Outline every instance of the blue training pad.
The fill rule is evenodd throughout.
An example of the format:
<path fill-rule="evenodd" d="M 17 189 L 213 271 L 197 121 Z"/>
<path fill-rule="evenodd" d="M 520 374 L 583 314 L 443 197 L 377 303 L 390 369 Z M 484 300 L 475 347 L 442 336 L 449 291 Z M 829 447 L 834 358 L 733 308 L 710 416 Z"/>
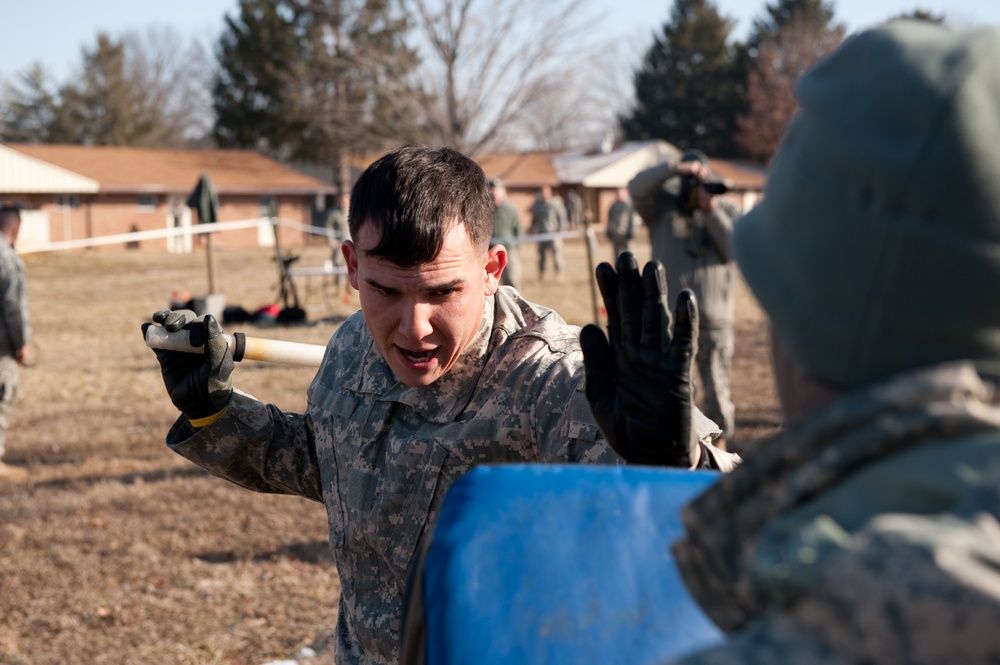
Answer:
<path fill-rule="evenodd" d="M 605 467 L 535 464 L 479 467 L 457 480 L 445 499 L 423 567 L 423 601 L 427 626 L 427 655 L 429 664 L 621 663 L 653 665 L 722 641 L 722 633 L 691 599 L 676 570 L 670 547 L 682 534 L 679 509 L 718 478 L 718 473 L 644 467 Z"/>

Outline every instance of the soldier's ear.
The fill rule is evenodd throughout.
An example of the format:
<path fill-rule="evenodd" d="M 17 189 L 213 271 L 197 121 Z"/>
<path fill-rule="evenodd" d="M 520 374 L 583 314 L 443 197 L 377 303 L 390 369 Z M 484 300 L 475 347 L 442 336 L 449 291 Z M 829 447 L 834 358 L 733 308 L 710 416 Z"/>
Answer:
<path fill-rule="evenodd" d="M 340 249 L 344 256 L 347 268 L 349 282 L 355 290 L 359 290 L 358 267 L 358 253 L 357 248 L 352 240 L 348 239 L 343 241 Z"/>
<path fill-rule="evenodd" d="M 500 284 L 500 277 L 507 264 L 508 260 L 506 249 L 503 245 L 498 244 L 489 249 L 486 262 L 484 269 L 484 295 L 489 296 L 496 293 Z"/>

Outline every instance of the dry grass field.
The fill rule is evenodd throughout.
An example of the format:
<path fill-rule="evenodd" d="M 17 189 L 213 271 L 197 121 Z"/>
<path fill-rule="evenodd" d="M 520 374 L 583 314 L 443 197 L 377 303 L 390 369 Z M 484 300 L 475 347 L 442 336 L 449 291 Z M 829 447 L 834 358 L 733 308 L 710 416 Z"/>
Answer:
<path fill-rule="evenodd" d="M 332 662 L 330 639 L 336 618 L 339 580 L 326 546 L 326 517 L 321 505 L 296 498 L 253 494 L 209 476 L 166 449 L 162 438 L 176 415 L 164 392 L 155 359 L 141 341 L 140 324 L 152 311 L 166 306 L 174 289 L 202 295 L 208 288 L 205 253 L 180 256 L 154 252 L 124 251 L 26 256 L 37 360 L 22 373 L 22 389 L 9 436 L 8 460 L 31 471 L 29 483 L 0 485 L 0 663 L 7 665 L 260 664 L 298 656 L 301 663 Z M 763 319 L 744 289 L 739 300 L 734 385 L 740 431 L 730 447 L 749 452 L 754 441 L 778 427 Z M 218 242 L 216 281 L 228 304 L 252 310 L 275 300 L 279 280 L 270 250 L 228 251 Z M 593 308 L 584 242 L 571 242 L 566 246 L 571 275 L 561 284 L 537 284 L 534 247 L 522 248 L 526 297 L 556 309 L 574 324 L 590 322 Z M 354 294 L 334 296 L 318 277 L 297 283 L 309 324 L 277 327 L 232 326 L 255 335 L 322 344 L 358 303 Z M 247 363 L 236 366 L 236 385 L 286 410 L 302 410 L 312 369 Z M 325 243 L 302 249 L 299 265 L 320 265 L 327 255 Z M 648 245 L 639 244 L 636 254 L 648 259 Z M 316 657 L 299 657 L 304 646 L 316 652 Z M 608 246 L 601 244 L 599 260 L 611 255 Z"/>

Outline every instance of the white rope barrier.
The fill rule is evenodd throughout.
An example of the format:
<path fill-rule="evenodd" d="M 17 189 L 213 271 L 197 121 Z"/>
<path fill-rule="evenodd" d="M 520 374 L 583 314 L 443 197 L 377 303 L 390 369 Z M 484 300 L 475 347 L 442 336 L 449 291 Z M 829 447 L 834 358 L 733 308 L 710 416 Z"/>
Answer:
<path fill-rule="evenodd" d="M 585 236 L 585 230 L 571 230 L 558 232 L 520 236 L 516 238 L 512 237 L 494 238 L 493 240 L 498 241 L 505 245 L 524 244 L 534 242 L 541 242 L 553 240 L 560 238 L 581 238 Z M 294 222 L 283 220 L 278 220 L 278 224 L 285 227 L 299 230 L 321 236 L 329 236 L 329 228 L 312 225 L 306 225 Z"/>
<path fill-rule="evenodd" d="M 240 230 L 270 224 L 265 217 L 255 219 L 212 223 L 144 231 L 139 231 L 73 240 L 34 244 L 23 247 L 18 247 L 18 252 L 23 254 L 71 250 L 113 244 L 136 242 L 144 240 Z"/>
<path fill-rule="evenodd" d="M 280 226 L 301 231 L 319 236 L 329 237 L 329 228 L 278 219 L 273 222 L 266 218 L 230 221 L 124 233 L 72 240 L 39 243 L 18 247 L 18 252 L 24 254 L 63 251 L 115 244 L 126 244 L 147 240 L 225 232 L 259 227 L 276 223 Z M 511 246 L 562 239 L 585 237 L 585 230 L 527 235 L 516 238 L 499 238 L 493 239 L 507 246 Z"/>

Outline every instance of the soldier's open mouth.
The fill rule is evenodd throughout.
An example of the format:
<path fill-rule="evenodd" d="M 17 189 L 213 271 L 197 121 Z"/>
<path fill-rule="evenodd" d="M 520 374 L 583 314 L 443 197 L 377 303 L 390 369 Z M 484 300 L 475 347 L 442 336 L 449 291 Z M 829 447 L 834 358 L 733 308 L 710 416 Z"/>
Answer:
<path fill-rule="evenodd" d="M 433 355 L 433 351 L 414 352 L 406 350 L 402 350 L 404 356 L 410 361 L 416 363 L 421 363 L 429 361 Z"/>

